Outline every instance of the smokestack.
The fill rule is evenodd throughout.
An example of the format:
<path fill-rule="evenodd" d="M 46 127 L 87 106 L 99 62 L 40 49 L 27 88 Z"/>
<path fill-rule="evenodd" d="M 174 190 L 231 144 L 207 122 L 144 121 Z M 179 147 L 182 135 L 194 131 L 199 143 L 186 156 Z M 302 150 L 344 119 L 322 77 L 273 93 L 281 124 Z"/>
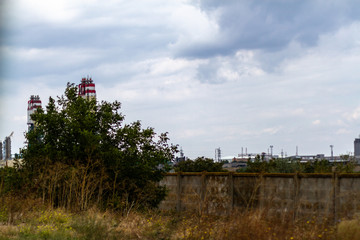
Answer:
<path fill-rule="evenodd" d="M 29 102 L 28 100 L 27 117 L 28 131 L 31 131 L 34 127 L 34 122 L 31 118 L 31 116 L 37 109 L 42 107 L 41 105 L 41 101 L 39 96 L 37 95 L 31 95 L 30 98 Z"/>
<path fill-rule="evenodd" d="M 96 99 L 96 94 L 95 85 L 91 77 L 86 77 L 88 78 L 82 78 L 81 82 L 78 86 L 78 95 L 84 98 L 89 100 L 94 99 Z"/>

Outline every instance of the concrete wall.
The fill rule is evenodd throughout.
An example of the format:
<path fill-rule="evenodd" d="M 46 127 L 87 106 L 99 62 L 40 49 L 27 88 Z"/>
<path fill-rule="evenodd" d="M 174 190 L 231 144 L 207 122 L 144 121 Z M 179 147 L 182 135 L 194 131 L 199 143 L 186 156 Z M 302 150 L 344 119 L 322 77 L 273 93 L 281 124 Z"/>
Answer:
<path fill-rule="evenodd" d="M 229 173 L 207 173 L 173 173 L 167 174 L 160 185 L 166 185 L 169 191 L 167 197 L 160 205 L 160 209 L 183 211 L 191 210 L 213 214 L 224 215 L 229 213 L 235 209 L 251 209 L 255 208 L 266 209 L 269 214 L 291 214 L 296 218 L 308 216 L 321 216 L 335 219 L 336 220 L 343 217 L 351 217 L 360 212 L 360 174 L 263 174 Z"/>

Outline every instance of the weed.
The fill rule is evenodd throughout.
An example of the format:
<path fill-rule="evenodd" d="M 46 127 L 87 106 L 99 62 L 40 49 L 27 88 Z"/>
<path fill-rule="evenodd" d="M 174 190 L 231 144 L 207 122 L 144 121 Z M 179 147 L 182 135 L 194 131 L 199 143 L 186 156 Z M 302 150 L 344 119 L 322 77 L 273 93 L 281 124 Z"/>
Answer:
<path fill-rule="evenodd" d="M 102 239 L 106 240 L 117 239 L 147 239 L 151 240 L 160 239 L 244 239 L 290 239 L 294 240 L 337 239 L 343 240 L 352 239 L 360 239 L 360 219 L 356 218 L 342 221 L 336 225 L 315 216 L 294 221 L 291 215 L 271 216 L 264 210 L 234 211 L 229 215 L 217 216 L 204 213 L 192 212 L 178 213 L 174 211 L 162 211 L 150 210 L 141 212 L 131 211 L 127 214 L 111 212 L 103 212 L 96 209 L 91 209 L 83 212 L 73 213 L 63 209 L 36 209 L 18 218 L 20 225 L 12 224 L 0 226 L 0 239 L 76 239 Z"/>
<path fill-rule="evenodd" d="M 337 235 L 338 239 L 343 240 L 360 240 L 360 218 L 354 218 L 356 219 L 342 221 L 338 224 Z"/>

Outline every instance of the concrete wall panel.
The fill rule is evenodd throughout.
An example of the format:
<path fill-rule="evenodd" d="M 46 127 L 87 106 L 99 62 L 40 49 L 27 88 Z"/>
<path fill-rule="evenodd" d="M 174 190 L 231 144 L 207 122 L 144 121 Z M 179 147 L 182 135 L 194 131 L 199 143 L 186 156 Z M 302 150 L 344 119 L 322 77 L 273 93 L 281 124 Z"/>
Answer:
<path fill-rule="evenodd" d="M 160 209 L 176 209 L 179 211 L 200 211 L 212 214 L 229 214 L 234 208 L 241 209 L 260 208 L 266 210 L 271 214 L 282 214 L 284 213 L 293 214 L 295 218 L 313 216 L 326 216 L 335 220 L 346 217 L 352 217 L 356 214 L 360 214 L 360 174 L 245 174 L 222 173 L 183 173 L 179 174 L 168 174 L 159 185 L 165 185 L 168 189 L 168 195 L 164 201 L 160 204 Z"/>
<path fill-rule="evenodd" d="M 343 217 L 349 218 L 354 216 L 355 215 L 360 214 L 360 178 L 340 178 L 339 181 L 339 185 L 340 185 L 339 189 L 338 200 L 340 207 L 339 212 L 341 212 Z"/>

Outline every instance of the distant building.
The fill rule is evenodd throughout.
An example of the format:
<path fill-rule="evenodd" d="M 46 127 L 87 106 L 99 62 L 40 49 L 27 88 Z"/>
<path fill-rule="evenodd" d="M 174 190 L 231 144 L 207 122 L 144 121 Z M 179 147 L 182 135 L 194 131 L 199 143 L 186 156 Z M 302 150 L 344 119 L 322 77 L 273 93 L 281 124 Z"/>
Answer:
<path fill-rule="evenodd" d="M 263 152 L 261 153 L 254 153 L 238 154 L 238 157 L 235 158 L 234 161 L 244 161 L 242 162 L 252 161 L 252 162 L 256 160 L 258 158 L 260 158 L 260 160 L 267 161 L 267 162 L 273 159 L 279 158 L 279 155 L 271 154 Z"/>
<path fill-rule="evenodd" d="M 235 156 L 231 156 L 233 155 L 229 156 L 222 156 L 221 159 L 222 162 L 230 162 L 228 163 L 235 161 L 236 161 L 237 157 Z"/>
<path fill-rule="evenodd" d="M 11 158 L 11 136 L 7 136 L 9 137 L 6 137 L 3 143 L 3 146 L 4 160 L 10 160 Z"/>
<path fill-rule="evenodd" d="M 187 158 L 185 156 L 181 147 L 180 152 L 180 156 L 175 158 L 174 163 L 176 164 L 183 161 L 186 161 Z"/>
<path fill-rule="evenodd" d="M 226 163 L 223 164 L 223 168 L 227 169 L 231 168 L 235 170 L 235 169 L 240 168 L 245 168 L 247 166 L 247 162 L 233 161 L 232 162 Z"/>
<path fill-rule="evenodd" d="M 325 160 L 329 162 L 330 163 L 343 163 L 351 161 L 349 160 L 351 159 L 347 159 L 340 155 L 341 156 L 325 156 L 325 154 L 317 154 L 315 155 L 300 155 L 290 156 L 289 159 L 291 160 L 295 160 L 299 161 L 303 163 L 309 162 L 313 162 L 319 160 Z"/>
<path fill-rule="evenodd" d="M 221 162 L 222 160 L 221 155 L 221 151 L 220 147 L 218 148 L 216 148 L 215 151 L 215 162 Z"/>
<path fill-rule="evenodd" d="M 357 137 L 354 141 L 354 154 L 355 158 L 359 164 L 360 162 L 360 135 L 358 139 Z"/>

